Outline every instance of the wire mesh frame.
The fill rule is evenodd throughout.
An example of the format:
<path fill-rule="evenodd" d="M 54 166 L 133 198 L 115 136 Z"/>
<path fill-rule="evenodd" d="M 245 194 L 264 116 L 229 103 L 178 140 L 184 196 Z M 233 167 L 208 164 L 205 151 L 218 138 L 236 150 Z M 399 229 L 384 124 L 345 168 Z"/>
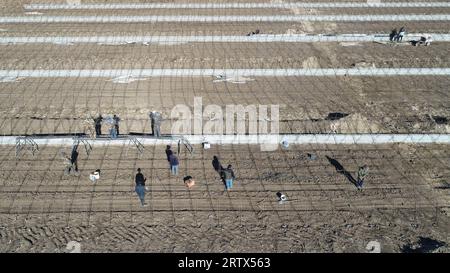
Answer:
<path fill-rule="evenodd" d="M 142 157 L 145 151 L 145 147 L 144 146 L 136 137 L 132 136 L 128 136 L 128 143 L 127 148 L 126 155 L 128 155 L 128 152 L 130 147 L 134 147 L 136 148 L 138 153 L 138 157 Z"/>
<path fill-rule="evenodd" d="M 91 152 L 93 149 L 91 143 L 86 139 L 85 139 L 78 137 L 74 137 L 73 140 L 73 149 L 77 149 L 79 145 L 79 144 L 83 144 L 86 154 L 89 156 Z"/>
<path fill-rule="evenodd" d="M 17 137 L 16 140 L 16 150 L 15 154 L 17 159 L 20 155 L 20 152 L 24 150 L 24 149 L 30 151 L 33 156 L 35 155 L 35 153 L 39 151 L 39 147 L 38 145 L 33 138 L 29 137 Z"/>
<path fill-rule="evenodd" d="M 340 102 L 342 103 L 336 103 L 332 106 L 338 107 L 341 107 L 346 105 L 345 102 Z M 325 92 L 322 92 L 316 96 L 319 97 L 319 98 L 324 95 Z M 104 96 L 103 97 L 100 101 L 107 99 L 104 97 L 106 97 L 104 93 L 102 93 L 100 94 Z M 242 91 L 245 91 L 245 88 L 243 87 L 238 90 Z M 324 193 L 330 195 L 332 194 L 328 191 Z M 351 98 L 349 95 L 345 94 L 345 95 L 347 98 Z M 354 141 L 357 142 L 361 139 L 357 137 L 358 138 Z M 171 49 L 168 46 L 166 50 L 168 51 Z M 337 90 L 336 94 L 337 93 L 340 93 L 337 91 L 343 91 L 343 89 L 341 90 Z M 276 87 L 276 84 L 273 84 L 273 87 Z M 408 159 L 406 158 L 402 159 L 406 161 Z M 265 83 L 260 83 L 260 85 L 263 85 Z M 398 170 L 398 173 L 402 172 L 400 171 L 402 170 Z M 410 182 L 415 182 L 412 180 L 410 180 Z M 320 189 L 325 191 L 327 189 Z M 353 160 L 351 157 L 349 160 Z M 369 202 L 373 201 L 371 200 L 367 201 Z M 182 85 L 182 83 L 178 84 L 181 85 Z M 332 140 L 335 141 L 336 141 L 336 139 Z M 426 96 L 425 94 L 422 96 Z M 94 96 L 96 95 L 92 95 L 90 96 Z M 361 108 L 362 109 L 363 109 L 362 105 Z M 245 167 L 245 165 L 243 164 L 244 166 L 242 167 Z M 349 194 L 347 193 L 347 195 L 351 195 Z M 444 165 L 443 165 L 444 167 L 446 166 Z M 414 209 L 417 210 L 417 208 Z M 406 195 L 405 198 L 407 197 Z"/>

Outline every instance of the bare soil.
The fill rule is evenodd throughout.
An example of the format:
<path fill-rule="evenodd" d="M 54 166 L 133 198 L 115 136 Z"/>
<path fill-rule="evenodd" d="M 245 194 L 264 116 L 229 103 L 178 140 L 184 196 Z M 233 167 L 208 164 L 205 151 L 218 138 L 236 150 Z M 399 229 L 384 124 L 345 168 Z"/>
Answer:
<path fill-rule="evenodd" d="M 365 248 L 370 241 L 380 241 L 382 252 L 409 252 L 428 239 L 443 241 L 443 246 L 428 251 L 449 253 L 450 233 L 449 212 L 450 145 L 292 145 L 286 150 L 263 152 L 256 146 L 213 146 L 209 151 L 196 146 L 192 155 L 182 150 L 179 176 L 170 176 L 163 146 L 147 146 L 141 157 L 133 146 L 96 146 L 89 156 L 80 146 L 79 176 L 65 176 L 61 150 L 69 152 L 69 147 L 42 146 L 34 156 L 24 150 L 17 158 L 14 146 L 0 146 L 0 252 L 66 252 L 67 242 L 80 241 L 82 252 L 368 252 Z M 149 132 L 148 111 L 160 110 L 166 118 L 177 103 L 192 106 L 194 97 L 202 97 L 204 104 L 280 105 L 280 133 L 449 133 L 450 102 L 448 90 L 450 79 L 445 76 L 402 77 L 257 77 L 243 84 L 215 82 L 213 77 L 151 78 L 121 85 L 104 78 L 30 78 L 0 83 L 0 135 L 83 133 L 82 119 L 100 113 L 104 115 L 118 114 L 122 119 L 120 132 Z M 43 69 L 216 68 L 292 68 L 407 67 L 441 68 L 449 66 L 448 43 L 434 43 L 431 47 L 391 46 L 370 43 L 350 44 L 328 43 L 210 43 L 212 44 L 106 46 L 87 44 L 67 46 L 55 45 L 0 45 L 0 70 Z M 56 24 L 0 24 L 0 36 L 217 35 L 244 35 L 258 28 L 265 34 L 301 33 L 321 34 L 358 33 L 389 33 L 392 28 L 405 26 L 408 32 L 448 33 L 450 22 L 314 22 L 256 23 Z M 390 14 L 399 12 L 381 9 L 259 10 L 185 10 L 123 11 L 116 14 L 203 14 L 227 15 L 260 14 Z M 214 155 L 218 155 L 223 165 L 232 164 L 237 177 L 232 191 L 224 192 L 224 185 L 210 163 Z M 139 166 L 148 178 L 147 207 L 141 207 L 134 191 L 134 174 Z M 43 2 L 39 0 L 7 0 L 0 3 L 0 16 L 25 15 L 22 4 Z M 358 167 L 366 163 L 370 170 L 361 192 L 353 185 Z M 117 11 L 42 11 L 52 15 L 111 14 Z M 402 13 L 446 13 L 449 9 L 402 9 Z M 186 190 L 182 177 L 192 175 L 196 181 L 195 188 Z M 101 179 L 94 185 L 87 177 L 94 169 L 101 169 Z M 169 133 L 173 120 L 169 118 L 162 126 L 163 134 Z M 278 203 L 276 192 L 285 193 L 289 201 L 283 204 Z M 334 121 L 329 119 L 330 113 L 340 113 L 345 117 Z M 91 0 L 82 2 L 108 3 L 125 1 Z M 186 2 L 182 0 L 159 0 L 154 2 Z M 317 155 L 315 160 L 309 160 L 307 153 Z M 62 0 L 45 2 L 66 3 Z"/>
<path fill-rule="evenodd" d="M 450 175 L 448 167 L 449 151 L 446 145 L 419 146 L 414 145 L 363 146 L 292 146 L 288 149 L 275 152 L 260 152 L 258 146 L 214 146 L 209 151 L 196 146 L 194 155 L 182 153 L 179 177 L 170 176 L 163 146 L 146 147 L 146 153 L 139 159 L 133 149 L 114 147 L 95 148 L 91 154 L 80 153 L 80 176 L 64 176 L 58 147 L 43 147 L 35 157 L 25 153 L 17 160 L 14 155 L 14 147 L 4 147 L 1 152 L 1 191 L 0 216 L 2 224 L 0 230 L 1 252 L 64 252 L 68 240 L 80 241 L 83 252 L 136 251 L 179 252 L 363 252 L 368 241 L 379 240 L 384 252 L 401 252 L 406 245 L 414 244 L 420 236 L 446 242 L 447 246 L 434 250 L 440 252 L 448 252 L 449 233 L 448 226 L 448 179 Z M 233 163 L 237 178 L 232 191 L 223 193 L 223 184 L 211 165 L 212 155 L 218 155 L 223 164 Z M 141 167 L 148 180 L 147 207 L 141 208 L 133 188 L 134 169 Z M 358 192 L 346 173 L 356 179 L 357 166 L 363 163 L 370 165 L 370 175 L 366 180 L 363 191 Z M 191 191 L 185 188 L 181 178 L 190 174 L 196 178 L 196 185 Z M 102 170 L 101 179 L 94 185 L 88 179 L 88 173 L 97 168 Z M 276 195 L 278 191 L 285 193 L 289 201 L 284 204 L 278 204 Z M 317 154 L 317 159 L 312 161 L 307 158 L 307 153 Z M 335 160 L 343 169 L 337 169 L 330 161 Z"/>
<path fill-rule="evenodd" d="M 447 51 L 448 43 L 435 43 L 429 47 L 416 47 L 405 43 L 400 45 L 381 44 L 372 42 L 364 43 L 248 43 L 192 43 L 177 45 L 139 44 L 117 45 L 81 44 L 67 45 L 43 44 L 34 44 L 6 45 L 0 46 L 0 70 L 41 69 L 124 69 L 136 67 L 141 68 L 203 68 L 207 69 L 236 68 L 262 69 L 299 68 L 349 68 L 353 67 L 398 68 L 406 67 L 423 68 L 444 68 L 450 66 L 450 59 Z"/>
<path fill-rule="evenodd" d="M 154 110 L 161 111 L 167 120 L 162 124 L 162 134 L 170 134 L 175 117 L 170 116 L 172 109 L 179 104 L 188 105 L 193 112 L 194 97 L 201 97 L 204 107 L 212 104 L 219 105 L 225 114 L 227 105 L 280 105 L 280 133 L 331 133 L 333 128 L 339 133 L 449 133 L 449 123 L 438 124 L 433 116 L 450 117 L 450 108 L 448 94 L 444 92 L 449 84 L 449 77 L 263 77 L 241 84 L 215 82 L 213 77 L 188 78 L 151 78 L 126 84 L 113 83 L 110 79 L 100 78 L 59 78 L 23 79 L 15 83 L 2 83 L 0 110 L 0 133 L 6 135 L 68 133 L 85 133 L 82 121 L 90 116 L 118 114 L 121 118 L 121 132 L 150 132 L 148 113 Z M 350 115 L 336 121 L 326 119 L 329 113 L 334 112 L 346 113 Z M 209 119 L 205 115 L 204 122 Z"/>
<path fill-rule="evenodd" d="M 5 36 L 89 36 L 138 35 L 245 35 L 252 31 L 258 29 L 265 34 L 285 34 L 289 33 L 310 34 L 345 34 L 349 33 L 364 34 L 388 34 L 394 28 L 406 27 L 409 33 L 447 33 L 450 28 L 450 23 L 445 21 L 374 22 L 306 22 L 259 22 L 255 23 L 245 22 L 209 23 L 178 23 L 174 22 L 154 23 L 116 23 L 106 24 L 90 23 L 86 24 L 80 23 L 18 24 L 0 24 L 0 29 L 3 29 L 0 35 Z"/>

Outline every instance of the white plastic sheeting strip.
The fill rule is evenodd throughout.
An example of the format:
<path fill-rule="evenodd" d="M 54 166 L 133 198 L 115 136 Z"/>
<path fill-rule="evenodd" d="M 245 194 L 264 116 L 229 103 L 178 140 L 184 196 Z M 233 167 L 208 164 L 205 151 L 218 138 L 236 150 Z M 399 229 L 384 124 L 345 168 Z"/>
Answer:
<path fill-rule="evenodd" d="M 228 77 L 220 75 L 216 76 L 216 80 L 212 81 L 214 82 L 222 82 L 239 83 L 246 83 L 250 81 L 254 81 L 254 79 L 240 76 L 234 76 Z"/>
<path fill-rule="evenodd" d="M 34 11 L 30 12 L 25 12 L 26 15 L 43 15 L 43 13 Z"/>
<path fill-rule="evenodd" d="M 88 78 L 107 78 L 128 77 L 133 78 L 156 77 L 205 77 L 209 76 L 220 77 L 275 77 L 298 76 L 401 76 L 399 75 L 412 76 L 428 75 L 435 76 L 450 76 L 450 68 L 348 68 L 350 69 L 340 68 L 335 69 L 331 68 L 329 69 L 122 69 L 100 70 L 0 70 L 0 78 L 5 77 L 57 78 L 63 77 Z"/>
<path fill-rule="evenodd" d="M 16 82 L 20 80 L 20 78 L 16 77 L 0 77 L 0 83 L 3 83 Z"/>
<path fill-rule="evenodd" d="M 130 82 L 145 80 L 145 78 L 141 78 L 132 76 L 120 76 L 115 78 L 111 80 L 109 80 L 115 83 L 132 83 Z"/>
<path fill-rule="evenodd" d="M 76 43 L 94 43 L 102 45 L 122 45 L 138 43 L 149 44 L 178 44 L 189 43 L 232 42 L 257 42 L 261 43 L 268 42 L 376 42 L 389 42 L 389 34 L 346 34 L 334 35 L 320 34 L 316 35 L 302 34 L 275 34 L 273 35 L 261 34 L 250 36 L 86 36 L 76 37 L 64 36 L 42 37 L 0 37 L 0 44 L 17 44 L 40 43 L 46 43 L 66 45 L 70 45 Z M 404 35 L 405 40 L 409 39 L 414 40 L 418 39 L 422 36 L 431 35 L 434 42 L 450 42 L 450 34 L 426 33 L 427 34 L 415 33 Z"/>
<path fill-rule="evenodd" d="M 0 17 L 0 23 L 136 23 L 180 22 L 198 22 L 202 23 L 221 22 L 290 22 L 313 21 L 396 21 L 450 21 L 450 14 L 434 14 L 428 15 L 412 14 L 406 15 L 288 15 L 266 16 L 195 16 L 191 15 L 165 16 L 29 16 L 7 17 Z"/>
<path fill-rule="evenodd" d="M 385 2 L 381 3 L 371 2 L 360 3 L 348 2 L 341 2 L 335 3 L 331 2 L 317 3 L 310 3 L 301 2 L 297 3 L 118 3 L 96 4 L 52 4 L 48 3 L 23 5 L 26 10 L 69 10 L 110 9 L 234 9 L 244 9 L 267 8 L 285 9 L 298 8 L 393 8 L 422 7 L 426 8 L 435 7 L 450 7 L 450 2 Z"/>
<path fill-rule="evenodd" d="M 450 144 L 450 134 L 295 134 L 291 135 L 185 135 L 184 138 L 188 140 L 191 144 L 202 144 L 205 140 L 212 144 L 227 145 L 231 144 L 235 145 L 260 144 L 269 144 L 267 143 L 278 144 L 284 140 L 291 144 L 379 144 L 400 143 L 435 144 Z M 73 145 L 73 138 L 69 137 L 33 137 L 33 140 L 39 145 Z M 129 143 L 129 139 L 117 139 L 113 140 L 107 139 L 98 139 L 94 140 L 87 140 L 93 145 L 118 145 L 123 146 Z M 178 140 L 166 138 L 157 139 L 135 136 L 144 145 L 167 144 Z M 4 136 L 0 138 L 0 145 L 15 145 L 17 136 Z"/>

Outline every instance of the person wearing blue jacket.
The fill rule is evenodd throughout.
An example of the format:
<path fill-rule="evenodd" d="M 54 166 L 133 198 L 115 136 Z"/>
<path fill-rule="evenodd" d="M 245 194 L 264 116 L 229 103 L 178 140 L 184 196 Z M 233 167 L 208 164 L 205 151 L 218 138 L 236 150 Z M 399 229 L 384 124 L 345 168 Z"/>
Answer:
<path fill-rule="evenodd" d="M 178 159 L 175 154 L 171 154 L 169 157 L 169 161 L 171 169 L 171 174 L 174 175 L 178 175 L 179 160 Z"/>
<path fill-rule="evenodd" d="M 147 203 L 145 203 L 145 194 L 146 190 L 145 185 L 146 180 L 147 180 L 141 172 L 141 169 L 139 168 L 138 167 L 137 172 L 138 172 L 135 177 L 135 191 L 138 195 L 141 203 L 142 208 L 143 207 L 147 206 Z"/>

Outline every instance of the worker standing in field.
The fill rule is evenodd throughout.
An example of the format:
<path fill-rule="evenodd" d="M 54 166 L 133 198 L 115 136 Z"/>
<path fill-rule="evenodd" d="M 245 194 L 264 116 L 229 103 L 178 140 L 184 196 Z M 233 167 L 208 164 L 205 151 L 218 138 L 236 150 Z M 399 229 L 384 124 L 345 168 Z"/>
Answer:
<path fill-rule="evenodd" d="M 115 124 L 115 120 L 112 116 L 108 116 L 104 119 L 103 123 L 106 123 L 109 127 L 109 134 L 111 139 L 116 139 L 117 137 L 117 133 Z"/>
<path fill-rule="evenodd" d="M 75 173 L 73 174 L 77 175 L 78 173 L 78 155 L 77 146 L 74 146 L 72 150 L 70 158 L 67 158 L 67 166 L 65 172 L 65 174 Z"/>
<path fill-rule="evenodd" d="M 117 133 L 116 128 L 114 122 L 110 123 L 109 133 L 111 138 L 112 139 L 116 139 L 117 137 Z"/>
<path fill-rule="evenodd" d="M 96 133 L 96 137 L 100 136 L 101 134 L 101 126 L 103 119 L 102 115 L 101 114 L 96 118 L 94 118 L 95 128 Z"/>
<path fill-rule="evenodd" d="M 233 170 L 232 169 L 232 165 L 228 165 L 226 169 L 223 170 L 223 175 L 225 182 L 225 188 L 226 190 L 230 190 L 233 186 L 233 182 L 235 178 L 235 175 Z"/>
<path fill-rule="evenodd" d="M 359 167 L 357 175 L 357 185 L 358 190 L 362 190 L 362 185 L 363 187 L 364 180 L 367 176 L 369 171 L 369 169 L 367 165 L 363 165 L 365 166 Z"/>
<path fill-rule="evenodd" d="M 406 31 L 404 27 L 402 27 L 399 31 L 396 37 L 396 41 L 398 42 L 402 42 L 402 40 L 404 36 L 406 33 Z"/>
<path fill-rule="evenodd" d="M 174 175 L 178 175 L 179 160 L 178 159 L 175 154 L 172 153 L 169 157 L 169 161 L 171 169 L 171 174 Z"/>
<path fill-rule="evenodd" d="M 135 190 L 138 195 L 139 198 L 141 203 L 141 206 L 144 207 L 148 205 L 149 204 L 145 203 L 145 194 L 146 190 L 145 185 L 146 180 L 147 180 L 141 172 L 141 170 L 139 167 L 137 170 L 137 173 L 135 177 Z"/>
<path fill-rule="evenodd" d="M 165 152 L 166 154 L 167 160 L 169 163 L 169 167 L 170 165 L 170 157 L 173 153 L 172 149 L 171 151 L 171 147 L 172 146 L 168 145 L 167 144 Z"/>
<path fill-rule="evenodd" d="M 392 43 L 398 34 L 397 31 L 397 30 L 396 28 L 392 30 L 390 34 L 389 39 Z"/>
<path fill-rule="evenodd" d="M 152 135 L 159 138 L 161 136 L 160 129 L 161 124 L 162 120 L 162 116 L 161 113 L 154 111 L 152 111 L 149 115 L 151 121 Z"/>
<path fill-rule="evenodd" d="M 113 125 L 114 123 L 116 138 L 119 134 L 119 126 L 120 118 L 116 115 L 114 113 L 113 118 Z"/>

